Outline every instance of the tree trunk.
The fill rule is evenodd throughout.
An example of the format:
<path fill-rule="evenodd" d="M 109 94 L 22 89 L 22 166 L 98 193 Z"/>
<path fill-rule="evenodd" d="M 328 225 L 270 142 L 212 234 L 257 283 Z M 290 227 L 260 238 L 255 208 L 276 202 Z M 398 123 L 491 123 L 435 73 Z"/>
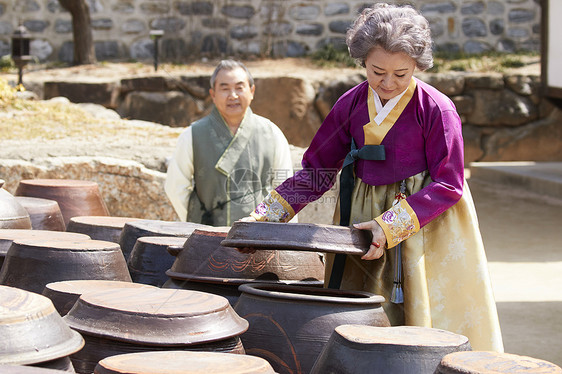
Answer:
<path fill-rule="evenodd" d="M 74 52 L 73 61 L 73 65 L 91 64 L 96 62 L 96 58 L 93 41 L 89 8 L 86 0 L 58 0 L 61 6 L 71 13 L 72 18 L 74 46 L 73 50 Z"/>

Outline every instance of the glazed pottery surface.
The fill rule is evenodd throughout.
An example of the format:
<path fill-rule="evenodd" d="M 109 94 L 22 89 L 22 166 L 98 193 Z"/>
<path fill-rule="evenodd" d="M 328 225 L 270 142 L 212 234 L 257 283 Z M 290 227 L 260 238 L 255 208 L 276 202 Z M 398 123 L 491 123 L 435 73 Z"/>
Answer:
<path fill-rule="evenodd" d="M 122 231 L 126 223 L 138 220 L 138 218 L 109 216 L 78 216 L 74 217 L 71 217 L 66 230 L 70 232 L 74 232 L 86 234 L 95 240 L 103 240 L 118 243 Z"/>
<path fill-rule="evenodd" d="M 135 374 L 255 374 L 275 374 L 270 364 L 264 359 L 252 356 L 215 352 L 168 351 L 167 351 L 159 352 L 144 352 L 119 355 L 106 358 L 100 361 L 95 369 L 94 374 L 120 374 L 124 373 Z"/>
<path fill-rule="evenodd" d="M 105 280 L 95 280 L 73 280 L 54 282 L 47 284 L 44 289 L 42 294 L 50 299 L 61 316 L 66 315 L 78 299 L 83 293 L 119 288 L 141 288 L 152 287 L 148 285 L 125 281 Z"/>
<path fill-rule="evenodd" d="M 446 355 L 440 362 L 435 374 L 536 374 L 562 374 L 562 368 L 550 362 L 530 357 L 506 353 L 479 351 L 471 351 L 467 352 L 457 352 Z"/>
<path fill-rule="evenodd" d="M 211 229 L 211 226 L 188 222 L 176 222 L 157 220 L 140 220 L 126 223 L 119 238 L 119 242 L 126 260 L 128 259 L 136 242 L 139 237 L 150 236 L 160 236 L 189 237 L 195 229 Z"/>
<path fill-rule="evenodd" d="M 172 267 L 175 257 L 168 252 L 168 246 L 183 246 L 187 238 L 182 237 L 157 236 L 151 236 L 147 237 L 142 237 L 138 238 L 127 261 L 128 266 L 133 282 L 142 283 L 160 287 L 169 279 L 165 272 Z"/>
<path fill-rule="evenodd" d="M 19 196 L 15 196 L 15 198 L 27 211 L 30 217 L 32 229 L 37 230 L 65 231 L 65 223 L 61 211 L 57 202 L 53 200 L 33 197 Z"/>
<path fill-rule="evenodd" d="M 277 284 L 246 284 L 239 286 L 242 293 L 235 307 L 236 312 L 251 323 L 248 331 L 240 337 L 248 354 L 254 355 L 268 360 L 277 373 L 308 373 L 336 327 L 343 324 L 356 323 L 364 325 L 386 327 L 391 325 L 381 305 L 384 301 L 384 297 L 366 292 L 316 288 Z"/>
<path fill-rule="evenodd" d="M 311 374 L 335 373 L 348 374 L 372 372 L 377 373 L 410 374 L 433 374 L 441 359 L 447 354 L 454 352 L 471 350 L 467 337 L 444 330 L 412 326 L 381 327 L 358 325 L 343 325 L 336 327 L 329 340 L 311 370 Z"/>
<path fill-rule="evenodd" d="M 1 373 L 4 374 L 64 374 L 64 371 L 56 369 L 51 369 L 40 367 L 31 366 L 11 365 L 2 365 Z"/>
<path fill-rule="evenodd" d="M 83 180 L 59 179 L 29 179 L 20 181 L 15 193 L 16 196 L 24 196 L 44 198 L 57 201 L 64 219 L 66 225 L 68 225 L 70 218 L 76 216 L 107 216 L 109 213 L 96 182 Z"/>
<path fill-rule="evenodd" d="M 48 369 L 52 369 L 60 371 L 67 373 L 75 373 L 74 367 L 69 356 L 65 356 L 57 359 L 39 363 L 35 364 L 31 364 L 32 366 L 37 367 Z"/>
<path fill-rule="evenodd" d="M 209 342 L 239 335 L 248 328 L 248 323 L 236 314 L 225 298 L 215 295 L 195 291 L 149 288 L 130 288 L 112 289 L 82 294 L 74 306 L 63 319 L 73 328 L 86 334 L 107 336 L 115 340 L 129 342 L 171 346 Z"/>
<path fill-rule="evenodd" d="M 71 357 L 76 371 L 83 373 L 91 373 L 99 360 L 112 355 L 144 351 L 171 350 L 195 350 L 214 351 L 243 354 L 244 350 L 239 335 L 248 329 L 248 322 L 238 316 L 225 298 L 207 293 L 183 290 L 161 289 L 155 287 L 141 288 L 115 289 L 82 294 L 68 314 L 63 318 L 69 326 L 82 334 L 86 342 L 84 348 Z"/>
<path fill-rule="evenodd" d="M 14 240 L 38 239 L 51 241 L 49 240 L 87 240 L 91 238 L 86 235 L 75 233 L 70 233 L 58 231 L 27 229 L 0 229 L 0 269 L 7 253 Z"/>
<path fill-rule="evenodd" d="M 17 201 L 13 195 L 3 188 L 4 180 L 0 180 L 0 229 L 31 229 L 32 227 L 30 217 L 26 209 Z"/>
<path fill-rule="evenodd" d="M 228 284 L 223 284 L 206 282 L 192 281 L 169 278 L 162 286 L 162 288 L 191 290 L 196 291 L 205 292 L 225 297 L 229 302 L 231 306 L 234 306 L 238 300 L 240 293 L 238 289 L 238 285 Z"/>
<path fill-rule="evenodd" d="M 73 241 L 33 239 L 26 239 L 22 240 L 14 240 L 7 253 L 0 274 L 0 284 L 16 287 L 40 294 L 48 283 L 67 280 L 90 279 L 97 279 L 131 281 L 127 266 L 118 244 L 106 241 L 90 240 L 77 240 Z"/>
<path fill-rule="evenodd" d="M 85 342 L 80 335 L 68 327 L 56 311 L 51 301 L 44 296 L 12 287 L 0 286 L 0 365 L 18 365 L 39 364 L 63 358 L 81 349 Z"/>
<path fill-rule="evenodd" d="M 272 281 L 309 283 L 313 285 L 323 284 L 324 272 L 324 264 L 319 254 L 312 252 L 273 250 L 257 251 L 251 254 L 242 253 L 234 248 L 225 247 L 220 244 L 227 236 L 226 232 L 203 230 L 194 230 L 190 237 L 186 241 L 184 247 L 179 253 L 173 265 L 167 273 L 169 278 L 219 283 L 232 283 L 238 285 L 251 281 Z"/>
<path fill-rule="evenodd" d="M 221 244 L 225 246 L 242 248 L 247 247 L 258 249 L 276 249 L 339 253 L 358 255 L 363 255 L 369 248 L 372 235 L 366 230 L 361 230 L 341 226 L 305 223 L 246 222 L 239 221 L 234 223 L 226 238 Z"/>

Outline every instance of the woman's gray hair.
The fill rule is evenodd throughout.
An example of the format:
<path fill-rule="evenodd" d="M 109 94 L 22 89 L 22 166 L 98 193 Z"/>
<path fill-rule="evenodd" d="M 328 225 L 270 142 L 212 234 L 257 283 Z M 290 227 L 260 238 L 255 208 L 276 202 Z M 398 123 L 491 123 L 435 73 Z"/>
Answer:
<path fill-rule="evenodd" d="M 385 51 L 393 53 L 403 52 L 415 60 L 417 68 L 422 71 L 429 69 L 433 66 L 432 45 L 430 28 L 427 20 L 411 6 L 398 6 L 380 3 L 364 9 L 347 32 L 346 41 L 350 54 L 361 66 L 365 67 L 365 60 L 372 49 L 377 46 L 382 47 Z"/>
<path fill-rule="evenodd" d="M 214 89 L 216 78 L 218 74 L 221 70 L 233 70 L 237 68 L 242 68 L 246 72 L 248 79 L 249 85 L 250 87 L 254 86 L 254 80 L 251 74 L 247 68 L 242 62 L 233 60 L 221 60 L 217 66 L 210 79 L 210 87 Z"/>

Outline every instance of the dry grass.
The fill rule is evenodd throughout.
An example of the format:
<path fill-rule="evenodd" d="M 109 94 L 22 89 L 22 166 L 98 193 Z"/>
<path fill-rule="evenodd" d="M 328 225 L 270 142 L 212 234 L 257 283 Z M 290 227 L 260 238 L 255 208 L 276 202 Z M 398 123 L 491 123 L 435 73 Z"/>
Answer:
<path fill-rule="evenodd" d="M 157 138 L 176 139 L 181 130 L 148 123 L 140 123 L 135 121 L 115 120 L 104 118 L 99 118 L 77 105 L 70 105 L 66 102 L 59 100 L 37 101 L 23 99 L 18 96 L 15 89 L 9 86 L 7 81 L 0 79 L 0 138 L 4 140 L 50 140 L 74 138 L 86 139 L 93 139 L 113 136 L 152 139 Z"/>

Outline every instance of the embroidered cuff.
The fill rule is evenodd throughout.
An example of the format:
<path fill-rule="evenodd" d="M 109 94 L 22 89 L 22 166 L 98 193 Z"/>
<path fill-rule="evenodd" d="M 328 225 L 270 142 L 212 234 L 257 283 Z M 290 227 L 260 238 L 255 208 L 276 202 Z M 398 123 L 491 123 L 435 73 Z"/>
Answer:
<path fill-rule="evenodd" d="M 375 219 L 379 224 L 383 230 L 387 239 L 388 248 L 392 248 L 416 233 L 420 230 L 420 226 L 419 221 L 414 211 L 405 199 L 404 199 Z"/>
<path fill-rule="evenodd" d="M 278 193 L 273 189 L 266 197 L 256 208 L 250 215 L 258 221 L 277 222 L 288 222 L 295 216 L 295 212 L 288 202 Z"/>

